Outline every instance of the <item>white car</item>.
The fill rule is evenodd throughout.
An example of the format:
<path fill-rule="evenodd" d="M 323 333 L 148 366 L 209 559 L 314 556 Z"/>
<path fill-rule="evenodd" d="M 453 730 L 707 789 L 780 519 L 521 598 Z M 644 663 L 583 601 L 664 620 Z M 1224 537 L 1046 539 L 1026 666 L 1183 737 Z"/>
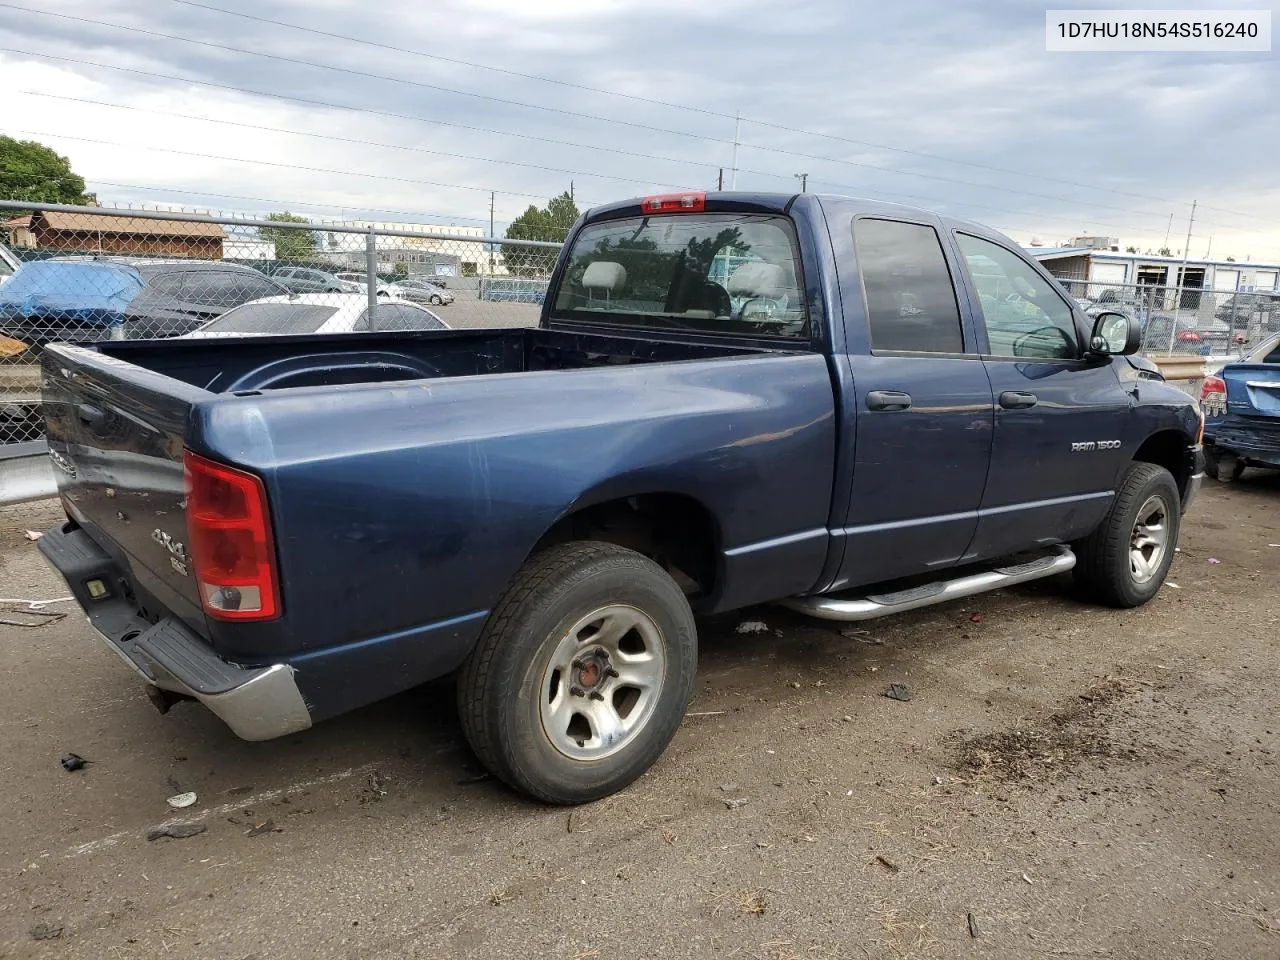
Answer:
<path fill-rule="evenodd" d="M 395 298 L 379 299 L 371 319 L 367 295 L 347 293 L 314 293 L 270 297 L 252 301 L 230 310 L 196 330 L 186 334 L 185 338 L 407 331 L 451 329 L 439 316 L 419 305 Z"/>
<path fill-rule="evenodd" d="M 22 263 L 2 244 L 0 244 L 0 284 L 9 279 L 18 269 Z"/>
<path fill-rule="evenodd" d="M 338 279 L 356 286 L 360 292 L 367 293 L 367 274 L 354 272 L 343 272 L 334 274 Z M 382 297 L 402 297 L 402 292 L 397 284 L 387 282 L 379 278 L 376 287 L 376 295 Z"/>

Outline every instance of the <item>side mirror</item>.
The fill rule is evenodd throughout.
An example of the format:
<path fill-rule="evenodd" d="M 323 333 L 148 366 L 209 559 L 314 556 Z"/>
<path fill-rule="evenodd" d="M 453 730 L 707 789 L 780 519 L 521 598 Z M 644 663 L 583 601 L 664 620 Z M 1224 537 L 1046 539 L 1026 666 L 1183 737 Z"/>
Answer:
<path fill-rule="evenodd" d="M 1142 332 L 1141 325 L 1136 317 L 1128 317 L 1121 313 L 1110 311 L 1103 311 L 1095 316 L 1089 344 L 1089 352 L 1101 355 L 1130 355 L 1138 352 L 1142 343 Z"/>

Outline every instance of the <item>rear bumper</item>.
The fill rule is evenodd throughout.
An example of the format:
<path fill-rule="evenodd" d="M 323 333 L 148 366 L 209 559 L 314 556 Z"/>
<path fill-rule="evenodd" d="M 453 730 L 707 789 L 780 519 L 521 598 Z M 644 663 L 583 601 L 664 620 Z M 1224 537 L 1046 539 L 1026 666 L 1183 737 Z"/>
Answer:
<path fill-rule="evenodd" d="M 1228 420 L 1207 426 L 1205 441 L 1206 446 L 1219 453 L 1226 452 L 1255 464 L 1280 467 L 1280 428 L 1267 425 L 1252 425 Z"/>
<path fill-rule="evenodd" d="M 207 643 L 176 618 L 168 617 L 153 623 L 139 615 L 134 603 L 121 594 L 119 570 L 112 559 L 81 529 L 52 529 L 39 540 L 39 550 L 64 578 L 85 611 L 92 626 L 116 654 L 147 683 L 164 690 L 200 701 L 229 726 L 232 731 L 245 740 L 266 740 L 304 730 L 312 725 L 311 713 L 299 689 L 294 668 L 287 664 L 243 666 L 221 659 Z M 100 579 L 109 592 L 99 600 L 90 595 L 88 583 Z"/>

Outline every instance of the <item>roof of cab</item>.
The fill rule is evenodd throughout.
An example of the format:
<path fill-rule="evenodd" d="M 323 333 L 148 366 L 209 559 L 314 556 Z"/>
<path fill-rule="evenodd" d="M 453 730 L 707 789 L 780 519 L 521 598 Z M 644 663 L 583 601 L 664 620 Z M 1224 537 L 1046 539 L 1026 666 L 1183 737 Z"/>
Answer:
<path fill-rule="evenodd" d="M 912 219 L 939 219 L 947 228 L 964 230 L 982 235 L 997 236 L 1008 241 L 1007 237 L 990 227 L 977 222 L 948 216 L 928 209 L 888 201 L 831 194 L 808 194 L 736 191 L 706 191 L 705 195 L 707 208 L 709 212 L 767 213 L 781 214 L 789 212 L 793 204 L 802 197 L 815 199 L 827 215 L 835 213 L 846 216 L 874 215 Z M 584 222 L 644 215 L 641 209 L 642 196 L 588 209 L 584 216 Z M 670 193 L 675 196 L 701 191 L 679 191 Z"/>

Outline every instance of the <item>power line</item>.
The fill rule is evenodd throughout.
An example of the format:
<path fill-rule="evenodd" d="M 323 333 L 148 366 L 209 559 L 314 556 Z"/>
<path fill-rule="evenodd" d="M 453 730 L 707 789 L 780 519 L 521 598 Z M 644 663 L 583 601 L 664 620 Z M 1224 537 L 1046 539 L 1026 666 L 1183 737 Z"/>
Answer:
<path fill-rule="evenodd" d="M 125 143 L 49 132 L 23 130 L 13 132 L 28 136 L 62 139 L 128 149 L 141 149 L 151 152 L 157 152 L 202 159 L 251 164 L 253 165 L 345 176 L 351 176 L 405 183 L 415 185 L 476 191 L 484 193 L 493 192 L 507 196 L 537 199 L 543 199 L 543 195 L 503 190 L 494 191 L 490 188 L 463 184 L 454 184 L 358 171 L 316 167 L 256 159 L 223 156 L 209 153 L 179 150 L 172 148 Z"/>
<path fill-rule="evenodd" d="M 28 90 L 14 90 L 13 93 L 157 115 L 295 136 L 327 140 L 367 147 L 376 147 L 460 159 L 515 166 L 576 176 L 585 176 L 630 183 L 651 184 L 681 190 L 691 189 L 688 185 L 658 182 L 652 180 L 554 167 L 514 160 L 497 159 L 420 147 L 325 134 L 181 113 L 127 104 L 122 104 Z"/>
<path fill-rule="evenodd" d="M 341 41 L 345 44 L 354 44 L 487 71 L 516 78 L 541 82 L 577 90 L 616 97 L 636 102 L 728 120 L 737 118 L 733 115 L 689 104 L 677 103 L 510 69 L 321 30 L 299 24 L 223 8 L 190 0 L 171 0 L 181 5 Z M 792 127 L 755 118 L 743 117 L 746 122 L 785 132 L 826 139 L 999 173 L 1008 174 L 1164 203 L 1176 202 L 1164 198 L 1008 168 L 833 134 Z M 1258 217 L 1253 214 L 1236 213 L 1223 210 L 1237 216 Z"/>
<path fill-rule="evenodd" d="M 393 210 L 389 209 L 338 204 L 321 204 L 309 202 L 207 192 L 180 187 L 160 187 L 92 179 L 90 185 L 159 193 L 177 194 L 215 199 L 249 201 L 283 209 L 294 208 L 312 208 L 328 210 L 386 214 L 400 216 L 469 221 L 477 223 L 489 223 L 488 218 L 469 217 L 453 213 Z"/>
<path fill-rule="evenodd" d="M 0 2 L 0 7 L 34 15 L 51 17 L 211 48 L 229 52 L 412 86 L 528 109 L 543 110 L 561 115 L 621 125 L 646 131 L 684 137 L 723 145 L 738 144 L 737 138 L 730 140 L 610 117 L 606 117 L 461 90 L 404 78 L 395 77 L 278 55 L 148 30 L 144 28 L 81 17 L 51 11 L 37 10 Z M 1080 204 L 1077 199 L 981 183 L 914 171 L 903 170 L 857 161 L 753 144 L 740 144 L 747 148 L 799 158 L 834 163 L 879 171 L 898 176 L 909 176 L 983 189 L 1019 194 L 1061 203 Z M 1130 208 L 1113 208 L 1143 215 L 1153 215 L 1153 211 Z M 1237 229 L 1224 224 L 1225 229 Z"/>

